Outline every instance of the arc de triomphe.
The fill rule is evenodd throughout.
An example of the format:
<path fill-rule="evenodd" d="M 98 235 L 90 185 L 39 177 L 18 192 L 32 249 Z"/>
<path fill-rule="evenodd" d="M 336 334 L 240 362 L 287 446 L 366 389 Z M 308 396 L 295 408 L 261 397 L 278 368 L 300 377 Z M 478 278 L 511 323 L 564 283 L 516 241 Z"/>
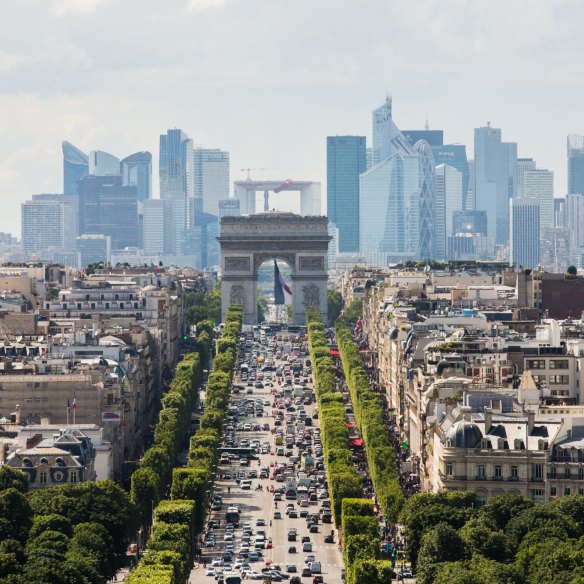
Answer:
<path fill-rule="evenodd" d="M 304 324 L 306 310 L 310 305 L 319 308 L 324 322 L 327 322 L 327 291 L 328 269 L 327 261 L 328 245 L 331 238 L 328 233 L 328 221 L 327 217 L 301 216 L 291 213 L 272 212 L 243 216 L 228 216 L 221 219 L 219 241 L 221 250 L 222 290 L 222 316 L 223 320 L 230 304 L 238 303 L 244 305 L 244 324 L 257 324 L 257 289 L 258 269 L 264 261 L 275 258 L 284 260 L 290 265 L 292 272 L 292 324 Z"/>

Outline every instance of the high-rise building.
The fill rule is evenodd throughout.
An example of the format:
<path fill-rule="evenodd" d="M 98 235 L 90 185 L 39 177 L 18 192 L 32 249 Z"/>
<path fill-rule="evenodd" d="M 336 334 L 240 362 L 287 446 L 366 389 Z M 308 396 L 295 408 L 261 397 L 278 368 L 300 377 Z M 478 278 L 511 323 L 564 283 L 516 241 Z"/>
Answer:
<path fill-rule="evenodd" d="M 82 178 L 88 174 L 89 170 L 88 156 L 68 141 L 62 141 L 63 163 L 63 193 L 66 195 L 78 195 L 78 183 Z"/>
<path fill-rule="evenodd" d="M 453 216 L 455 212 L 463 210 L 463 176 L 461 172 L 452 166 L 445 164 L 441 164 L 436 167 L 435 173 L 436 177 L 436 197 L 444 209 L 444 216 L 437 214 L 436 222 L 437 244 L 438 248 L 446 250 L 446 242 L 448 237 L 454 235 L 453 228 Z M 443 221 L 443 225 L 439 224 Z"/>
<path fill-rule="evenodd" d="M 373 139 L 372 154 L 373 166 L 360 176 L 359 203 L 359 223 L 360 253 L 366 254 L 380 252 L 390 255 L 417 254 L 419 245 L 419 194 L 420 190 L 419 169 L 419 158 L 392 120 L 392 107 L 391 98 L 387 97 L 385 103 L 379 108 L 373 111 Z"/>
<path fill-rule="evenodd" d="M 554 226 L 562 228 L 566 227 L 567 223 L 566 201 L 566 197 L 555 197 L 553 201 L 554 205 Z"/>
<path fill-rule="evenodd" d="M 568 173 L 568 194 L 579 194 L 584 195 L 584 136 L 576 135 L 569 135 L 567 139 Z"/>
<path fill-rule="evenodd" d="M 510 231 L 509 235 L 510 245 L 510 265 L 514 265 L 532 269 L 539 265 L 540 251 L 540 207 L 537 199 L 525 197 L 509 199 L 510 215 L 509 223 Z"/>
<path fill-rule="evenodd" d="M 486 236 L 487 232 L 487 216 L 485 211 L 476 211 L 462 210 L 462 211 L 453 211 L 453 222 L 452 231 L 454 235 L 461 234 L 478 234 Z"/>
<path fill-rule="evenodd" d="M 193 141 L 180 129 L 169 129 L 166 134 L 160 136 L 160 152 L 159 165 L 160 187 L 160 199 L 174 199 L 187 197 L 191 198 L 195 197 Z"/>
<path fill-rule="evenodd" d="M 229 199 L 230 179 L 230 172 L 229 153 L 218 149 L 212 149 L 194 148 L 194 187 L 195 209 L 217 216 L 219 215 L 219 201 Z"/>
<path fill-rule="evenodd" d="M 419 206 L 417 243 L 420 259 L 445 259 L 444 215 L 445 211 L 443 197 L 439 202 L 437 198 L 435 168 L 431 147 L 426 140 L 422 139 L 414 143 L 413 150 L 418 155 L 419 165 Z"/>
<path fill-rule="evenodd" d="M 219 200 L 219 219 L 226 216 L 240 216 L 240 200 L 235 198 L 227 198 L 229 199 Z"/>
<path fill-rule="evenodd" d="M 523 172 L 523 196 L 538 199 L 540 210 L 540 225 L 541 229 L 554 227 L 554 211 L 553 188 L 553 172 L 545 169 L 537 169 L 533 170 L 528 170 Z"/>
<path fill-rule="evenodd" d="M 21 204 L 21 221 L 22 247 L 25 252 L 43 252 L 50 250 L 70 251 L 75 249 L 76 225 L 76 197 L 70 195 L 48 194 L 33 195 L 32 199 Z"/>
<path fill-rule="evenodd" d="M 106 152 L 97 150 L 98 151 L 91 151 L 89 157 L 89 174 L 97 176 L 120 176 L 120 160 L 113 155 Z"/>
<path fill-rule="evenodd" d="M 362 136 L 328 136 L 327 141 L 327 216 L 337 227 L 339 236 L 338 245 L 340 252 L 357 252 L 359 248 L 359 175 L 367 170 L 366 138 Z"/>
<path fill-rule="evenodd" d="M 443 130 L 431 130 L 402 130 L 402 133 L 408 142 L 413 146 L 417 141 L 424 140 L 433 148 L 443 146 Z"/>
<path fill-rule="evenodd" d="M 475 209 L 487 211 L 487 218 L 488 240 L 491 245 L 506 245 L 509 237 L 509 199 L 516 195 L 517 181 L 517 143 L 506 143 L 501 141 L 501 130 L 487 125 L 486 127 L 476 128 L 474 138 L 475 172 Z"/>
<path fill-rule="evenodd" d="M 111 237 L 99 234 L 85 234 L 76 238 L 76 248 L 80 256 L 80 267 L 83 267 L 100 262 L 109 263 L 111 259 Z"/>
<path fill-rule="evenodd" d="M 517 196 L 524 196 L 524 176 L 525 172 L 529 171 L 536 170 L 536 161 L 532 158 L 517 158 Z"/>
<path fill-rule="evenodd" d="M 122 186 L 122 176 L 101 176 L 89 175 L 81 180 L 79 190 L 79 234 L 100 234 L 111 237 L 111 243 L 112 249 L 117 250 L 127 247 L 140 247 L 142 238 L 141 228 L 139 223 L 136 186 Z"/>
<path fill-rule="evenodd" d="M 444 164 L 456 169 L 462 174 L 462 201 L 463 209 L 469 208 L 467 206 L 469 179 L 469 168 L 466 151 L 466 146 L 459 144 L 447 144 L 445 145 L 432 147 L 435 164 L 437 166 Z M 474 205 L 474 199 L 468 201 L 469 204 Z"/>
<path fill-rule="evenodd" d="M 152 153 L 143 151 L 135 153 L 123 159 L 120 164 L 123 186 L 135 186 L 137 191 L 138 201 L 144 201 L 152 197 Z"/>
<path fill-rule="evenodd" d="M 372 166 L 372 149 L 371 147 L 367 147 L 366 150 L 366 170 L 370 169 Z"/>
<path fill-rule="evenodd" d="M 578 267 L 584 267 L 584 195 L 576 194 L 569 194 L 566 198 L 566 215 L 569 243 L 571 263 L 575 264 Z"/>
<path fill-rule="evenodd" d="M 143 249 L 146 254 L 155 255 L 169 254 L 174 253 L 174 245 L 172 233 L 172 201 L 160 199 L 148 199 L 143 202 Z"/>

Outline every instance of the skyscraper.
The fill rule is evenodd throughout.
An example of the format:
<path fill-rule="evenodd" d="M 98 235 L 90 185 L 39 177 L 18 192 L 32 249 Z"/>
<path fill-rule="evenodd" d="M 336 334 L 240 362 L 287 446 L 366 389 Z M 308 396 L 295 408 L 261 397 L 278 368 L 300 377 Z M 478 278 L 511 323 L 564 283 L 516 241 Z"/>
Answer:
<path fill-rule="evenodd" d="M 140 247 L 142 238 L 138 215 L 136 186 L 123 186 L 121 176 L 102 176 L 88 175 L 80 181 L 79 194 L 79 234 L 101 234 L 111 237 L 111 245 L 113 250 L 119 250 L 128 247 Z"/>
<path fill-rule="evenodd" d="M 97 176 L 120 176 L 120 160 L 113 155 L 106 152 L 97 150 L 98 151 L 91 151 L 89 157 L 89 174 Z"/>
<path fill-rule="evenodd" d="M 169 129 L 166 134 L 160 136 L 159 174 L 160 178 L 160 198 L 165 199 L 189 197 L 193 199 L 195 194 L 194 185 L 194 167 L 193 142 L 181 129 Z"/>
<path fill-rule="evenodd" d="M 576 135 L 569 135 L 567 139 L 568 173 L 568 194 L 580 194 L 584 195 L 584 136 Z"/>
<path fill-rule="evenodd" d="M 418 243 L 419 255 L 421 259 L 445 259 L 444 219 L 445 215 L 444 199 L 437 200 L 435 168 L 431 147 L 427 141 L 422 139 L 414 144 L 413 149 L 419 158 L 419 207 L 418 230 Z M 437 245 L 439 241 L 441 245 Z"/>
<path fill-rule="evenodd" d="M 463 210 L 463 176 L 461 172 L 452 166 L 445 164 L 441 164 L 436 167 L 436 197 L 444 209 L 444 221 L 443 226 L 439 224 L 442 220 L 442 215 L 436 217 L 436 222 L 437 244 L 438 249 L 443 249 L 446 253 L 446 242 L 448 237 L 454 235 L 453 228 L 453 216 L 455 212 Z"/>
<path fill-rule="evenodd" d="M 540 212 L 540 225 L 541 229 L 554 227 L 555 222 L 554 217 L 553 182 L 553 172 L 545 169 L 528 170 L 523 172 L 523 196 L 535 198 L 539 202 Z"/>
<path fill-rule="evenodd" d="M 467 201 L 470 197 L 467 195 L 469 184 L 469 168 L 466 151 L 466 146 L 459 144 L 448 144 L 440 146 L 433 146 L 432 150 L 436 167 L 442 164 L 447 165 L 456 169 L 462 174 L 462 209 L 467 208 Z M 471 206 L 474 205 L 474 198 L 468 201 Z"/>
<path fill-rule="evenodd" d="M 89 171 L 88 156 L 68 141 L 62 141 L 63 163 L 63 193 L 66 195 L 78 195 L 78 183 L 83 177 L 87 175 Z"/>
<path fill-rule="evenodd" d="M 172 200 L 154 199 L 148 199 L 143 202 L 143 249 L 146 254 L 153 255 L 171 254 L 174 253 L 174 245 L 172 225 Z"/>
<path fill-rule="evenodd" d="M 443 146 L 443 130 L 432 130 L 426 129 L 424 130 L 402 130 L 402 133 L 408 142 L 413 146 L 417 142 L 424 139 L 432 148 Z"/>
<path fill-rule="evenodd" d="M 392 147 L 391 143 L 393 138 L 399 131 L 393 122 L 392 117 L 392 96 L 386 95 L 385 102 L 379 107 L 372 112 L 372 166 L 390 157 L 392 153 Z M 401 137 L 405 143 L 405 138 Z"/>
<path fill-rule="evenodd" d="M 584 195 L 576 194 L 569 194 L 566 198 L 566 211 L 570 253 L 570 261 L 578 267 L 583 267 L 584 263 Z"/>
<path fill-rule="evenodd" d="M 523 189 L 524 187 L 523 183 L 524 177 L 525 172 L 537 169 L 536 168 L 536 161 L 532 158 L 517 158 L 517 195 L 522 197 L 524 193 Z"/>
<path fill-rule="evenodd" d="M 513 143 L 506 143 L 501 141 L 501 130 L 487 125 L 486 127 L 476 128 L 474 140 L 475 166 L 475 209 L 487 211 L 487 218 L 488 240 L 491 245 L 506 245 L 509 237 L 509 199 L 516 195 L 517 167 L 517 145 Z"/>
<path fill-rule="evenodd" d="M 218 149 L 212 149 L 194 148 L 194 187 L 195 209 L 217 216 L 219 215 L 219 201 L 228 199 L 230 186 L 230 170 L 229 153 Z"/>
<path fill-rule="evenodd" d="M 361 136 L 328 136 L 327 141 L 327 215 L 330 221 L 335 224 L 338 230 L 338 252 L 357 252 L 359 248 L 359 175 L 367 170 L 366 138 Z"/>
<path fill-rule="evenodd" d="M 510 265 L 515 265 L 530 269 L 534 268 L 539 264 L 540 250 L 540 208 L 537 199 L 525 197 L 509 199 L 510 215 L 509 223 L 510 231 L 509 237 L 510 243 Z"/>
<path fill-rule="evenodd" d="M 137 152 L 123 159 L 120 164 L 123 186 L 135 186 L 137 190 L 138 201 L 144 201 L 152 197 L 152 156 L 150 152 Z"/>
<path fill-rule="evenodd" d="M 51 250 L 70 251 L 75 250 L 76 224 L 76 197 L 71 195 L 48 194 L 32 195 L 32 199 L 21 204 L 21 222 L 22 244 L 23 250 L 27 252 L 35 252 Z"/>

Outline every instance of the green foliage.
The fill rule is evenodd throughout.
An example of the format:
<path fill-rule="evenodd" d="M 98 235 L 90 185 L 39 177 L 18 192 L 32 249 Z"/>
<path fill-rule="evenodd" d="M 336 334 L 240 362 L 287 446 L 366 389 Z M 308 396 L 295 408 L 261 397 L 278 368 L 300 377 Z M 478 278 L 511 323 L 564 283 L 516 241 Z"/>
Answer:
<path fill-rule="evenodd" d="M 70 519 L 61 515 L 55 514 L 51 514 L 47 515 L 38 515 L 34 516 L 32 526 L 28 534 L 28 539 L 33 539 L 37 537 L 45 531 L 54 531 L 62 533 L 68 537 L 71 537 L 73 530 L 72 523 Z"/>
<path fill-rule="evenodd" d="M 0 492 L 0 520 L 6 520 L 5 527 L 9 528 L 9 534 L 3 533 L 4 537 L 15 539 L 21 542 L 25 542 L 32 523 L 33 512 L 26 496 L 14 487 L 10 487 Z"/>
<path fill-rule="evenodd" d="M 577 274 L 577 268 L 575 265 L 571 265 L 567 267 L 566 273 L 571 276 L 576 276 Z"/>
<path fill-rule="evenodd" d="M 197 324 L 201 321 L 208 320 L 214 321 L 218 324 L 221 320 L 221 289 L 219 283 L 213 290 L 209 292 L 194 291 L 187 294 L 186 299 L 186 312 L 185 310 L 186 323 L 189 325 Z"/>
<path fill-rule="evenodd" d="M 364 583 L 371 584 L 385 584 L 391 581 L 392 570 L 391 569 L 391 562 L 369 559 L 359 560 L 350 568 L 349 575 L 349 584 L 360 584 Z"/>
<path fill-rule="evenodd" d="M 419 584 L 432 584 L 439 566 L 443 562 L 453 562 L 461 560 L 465 558 L 465 551 L 462 539 L 458 531 L 451 526 L 445 523 L 439 523 L 425 532 L 422 538 L 421 545 L 417 561 L 417 580 Z"/>
<path fill-rule="evenodd" d="M 360 299 L 354 299 L 349 305 L 345 306 L 341 316 L 341 320 L 346 323 L 355 323 L 358 319 L 362 317 L 363 309 L 363 301 Z"/>
<path fill-rule="evenodd" d="M 341 293 L 339 291 L 329 288 L 327 291 L 327 298 L 328 316 L 329 322 L 334 323 L 339 317 L 344 306 L 344 300 Z"/>
<path fill-rule="evenodd" d="M 23 472 L 17 469 L 14 469 L 7 465 L 2 465 L 0 468 L 0 491 L 3 491 L 9 488 L 14 488 L 22 493 L 26 493 L 28 490 L 28 482 L 27 475 Z"/>

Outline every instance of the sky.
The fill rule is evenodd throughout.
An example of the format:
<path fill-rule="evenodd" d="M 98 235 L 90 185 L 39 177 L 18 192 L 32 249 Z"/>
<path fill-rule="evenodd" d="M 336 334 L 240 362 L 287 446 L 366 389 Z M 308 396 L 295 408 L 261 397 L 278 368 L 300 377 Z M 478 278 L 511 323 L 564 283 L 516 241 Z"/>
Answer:
<path fill-rule="evenodd" d="M 62 192 L 61 140 L 68 140 L 86 152 L 97 148 L 122 157 L 136 151 L 151 150 L 155 161 L 153 176 L 157 196 L 158 136 L 169 128 L 182 128 L 198 145 L 230 151 L 232 181 L 247 177 L 242 168 L 270 168 L 251 172 L 251 177 L 322 181 L 323 197 L 326 191 L 326 136 L 341 134 L 371 135 L 371 111 L 392 94 L 394 119 L 400 129 L 422 129 L 427 119 L 431 129 L 444 129 L 446 143 L 464 143 L 472 156 L 473 128 L 487 124 L 502 128 L 504 141 L 517 141 L 519 157 L 535 157 L 539 167 L 555 171 L 555 196 L 563 196 L 566 186 L 566 134 L 584 134 L 582 104 L 584 80 L 583 1 L 571 0 L 327 0 L 0 0 L 0 230 L 20 234 L 20 204 L 35 193 Z"/>

